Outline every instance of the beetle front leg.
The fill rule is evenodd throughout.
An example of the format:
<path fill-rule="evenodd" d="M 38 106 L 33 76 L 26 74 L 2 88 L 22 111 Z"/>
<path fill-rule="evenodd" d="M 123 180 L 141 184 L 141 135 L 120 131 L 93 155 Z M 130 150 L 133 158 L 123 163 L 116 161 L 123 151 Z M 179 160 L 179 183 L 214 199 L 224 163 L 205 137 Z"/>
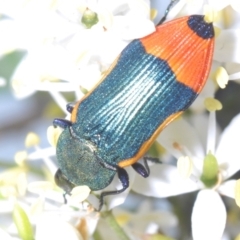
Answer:
<path fill-rule="evenodd" d="M 137 163 L 132 164 L 133 169 L 139 174 L 143 177 L 145 178 L 149 176 L 150 175 L 150 171 L 147 161 L 151 161 L 157 163 L 161 163 L 158 158 L 149 157 L 145 157 L 143 158 L 144 162 L 144 166 L 141 164 L 137 162 Z"/>
<path fill-rule="evenodd" d="M 119 179 L 123 187 L 122 189 L 113 191 L 103 192 L 101 193 L 99 201 L 99 206 L 98 211 L 100 211 L 102 207 L 104 201 L 103 200 L 104 197 L 108 195 L 112 195 L 119 194 L 125 191 L 129 186 L 129 179 L 127 171 L 125 169 L 118 167 L 117 170 Z"/>
<path fill-rule="evenodd" d="M 53 120 L 53 126 L 56 127 L 57 127 L 57 126 L 62 128 L 64 129 L 68 127 L 72 126 L 72 122 L 68 120 L 64 119 L 56 118 Z"/>

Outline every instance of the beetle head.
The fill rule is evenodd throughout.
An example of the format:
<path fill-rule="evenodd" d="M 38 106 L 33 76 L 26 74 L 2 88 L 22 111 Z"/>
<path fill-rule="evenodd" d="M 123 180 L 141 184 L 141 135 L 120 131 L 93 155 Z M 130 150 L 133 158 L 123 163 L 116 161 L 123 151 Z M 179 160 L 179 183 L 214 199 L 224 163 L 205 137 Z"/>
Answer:
<path fill-rule="evenodd" d="M 56 184 L 64 189 L 68 194 L 74 186 L 82 185 L 86 185 L 92 190 L 99 190 L 104 188 L 108 186 L 111 182 L 117 170 L 107 168 L 102 159 L 97 156 L 98 149 L 93 143 L 87 140 L 74 136 L 76 134 L 71 134 L 72 130 L 71 127 L 64 129 L 58 140 L 57 147 L 57 155 L 58 163 L 60 170 L 58 170 L 55 176 L 55 180 Z"/>

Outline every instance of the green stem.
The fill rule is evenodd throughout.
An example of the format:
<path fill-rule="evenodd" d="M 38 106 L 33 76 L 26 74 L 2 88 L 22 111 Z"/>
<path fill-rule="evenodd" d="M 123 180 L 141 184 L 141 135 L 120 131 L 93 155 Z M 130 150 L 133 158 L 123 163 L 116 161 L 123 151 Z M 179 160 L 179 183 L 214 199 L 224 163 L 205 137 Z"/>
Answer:
<path fill-rule="evenodd" d="M 119 238 L 117 239 L 124 240 L 130 240 L 130 239 L 119 225 L 116 220 L 112 213 L 112 211 L 105 211 L 107 212 L 103 212 L 102 211 L 101 216 L 112 229 L 116 234 L 116 236 Z"/>

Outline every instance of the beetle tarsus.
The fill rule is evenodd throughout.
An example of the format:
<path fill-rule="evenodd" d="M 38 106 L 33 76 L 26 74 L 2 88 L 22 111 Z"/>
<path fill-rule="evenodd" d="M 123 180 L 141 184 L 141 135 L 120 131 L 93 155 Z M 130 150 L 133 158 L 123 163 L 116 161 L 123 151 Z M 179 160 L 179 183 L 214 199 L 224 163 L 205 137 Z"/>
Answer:
<path fill-rule="evenodd" d="M 64 129 L 68 127 L 72 126 L 72 122 L 68 120 L 64 119 L 56 118 L 53 120 L 53 126 L 56 127 L 57 127 L 57 126 L 62 128 Z"/>
<path fill-rule="evenodd" d="M 150 175 L 150 171 L 147 161 L 150 161 L 156 163 L 162 163 L 158 158 L 145 156 L 143 159 L 144 161 L 144 166 L 141 164 L 137 162 L 133 164 L 132 165 L 133 169 L 139 174 L 143 177 L 146 178 Z"/>
<path fill-rule="evenodd" d="M 144 167 L 141 163 L 135 162 L 137 163 L 132 164 L 133 169 L 139 174 L 143 177 L 146 178 L 149 176 L 150 172 L 150 170 L 147 162 L 148 158 L 144 157 L 143 160 L 144 158 Z"/>
<path fill-rule="evenodd" d="M 129 186 L 129 178 L 126 170 L 122 168 L 118 167 L 117 170 L 119 179 L 122 184 L 123 188 L 119 190 L 104 192 L 101 193 L 99 201 L 99 206 L 98 211 L 100 211 L 102 207 L 104 200 L 103 198 L 108 195 L 114 195 L 119 194 L 125 191 Z"/>
<path fill-rule="evenodd" d="M 142 159 L 144 159 L 144 161 L 150 161 L 154 163 L 162 164 L 162 161 L 158 159 L 160 158 L 155 157 L 152 157 L 146 156 Z"/>
<path fill-rule="evenodd" d="M 66 192 L 64 193 L 63 194 L 64 204 L 67 204 L 67 200 L 66 195 L 69 193 Z"/>
<path fill-rule="evenodd" d="M 71 102 L 72 103 L 68 103 L 66 106 L 66 110 L 70 113 L 72 113 L 73 110 L 76 103 L 77 102 Z"/>

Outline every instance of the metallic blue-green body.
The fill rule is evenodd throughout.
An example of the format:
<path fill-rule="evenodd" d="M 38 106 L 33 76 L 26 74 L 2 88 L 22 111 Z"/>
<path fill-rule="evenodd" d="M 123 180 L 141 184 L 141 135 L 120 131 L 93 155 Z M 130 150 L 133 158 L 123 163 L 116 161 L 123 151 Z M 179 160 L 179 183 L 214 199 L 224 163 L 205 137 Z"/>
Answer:
<path fill-rule="evenodd" d="M 62 173 L 69 182 L 75 185 L 87 185 L 93 190 L 97 190 L 102 189 L 109 185 L 119 168 L 119 163 L 127 159 L 132 158 L 140 151 L 143 144 L 152 136 L 165 120 L 173 114 L 185 110 L 193 101 L 197 95 L 191 88 L 177 81 L 175 74 L 170 68 L 167 62 L 153 55 L 146 53 L 145 49 L 140 40 L 134 40 L 123 50 L 116 64 L 105 78 L 79 105 L 74 117 L 75 121 L 69 126 L 65 128 L 58 141 L 57 150 L 58 163 Z"/>
<path fill-rule="evenodd" d="M 135 40 L 127 46 L 121 54 L 117 64 L 101 84 L 80 104 L 77 114 L 77 121 L 72 126 L 73 131 L 81 138 L 86 139 L 92 142 L 97 146 L 97 150 L 96 154 L 104 161 L 110 164 L 115 165 L 125 159 L 132 158 L 139 150 L 144 142 L 148 140 L 165 119 L 174 113 L 185 110 L 193 101 L 197 95 L 192 89 L 177 81 L 175 75 L 169 67 L 167 62 L 147 53 L 139 40 Z"/>
<path fill-rule="evenodd" d="M 172 120 L 189 107 L 203 87 L 208 75 L 212 58 L 214 30 L 212 24 L 205 21 L 204 16 L 195 15 L 187 17 L 183 17 L 156 28 L 154 33 L 141 39 L 132 41 L 122 52 L 98 86 L 75 105 L 66 107 L 72 114 L 70 120 L 54 118 L 53 125 L 65 128 L 58 140 L 57 147 L 57 156 L 59 168 L 55 176 L 55 182 L 69 194 L 75 185 L 87 185 L 92 190 L 98 190 L 103 189 L 109 185 L 117 172 L 122 188 L 101 193 L 99 210 L 103 204 L 103 198 L 108 195 L 117 194 L 128 188 L 129 180 L 127 172 L 124 168 L 131 165 L 137 173 L 144 177 L 149 177 L 149 169 L 145 160 L 144 166 L 136 161 L 143 156 L 162 129 Z M 168 42 L 168 37 L 173 39 Z"/>

